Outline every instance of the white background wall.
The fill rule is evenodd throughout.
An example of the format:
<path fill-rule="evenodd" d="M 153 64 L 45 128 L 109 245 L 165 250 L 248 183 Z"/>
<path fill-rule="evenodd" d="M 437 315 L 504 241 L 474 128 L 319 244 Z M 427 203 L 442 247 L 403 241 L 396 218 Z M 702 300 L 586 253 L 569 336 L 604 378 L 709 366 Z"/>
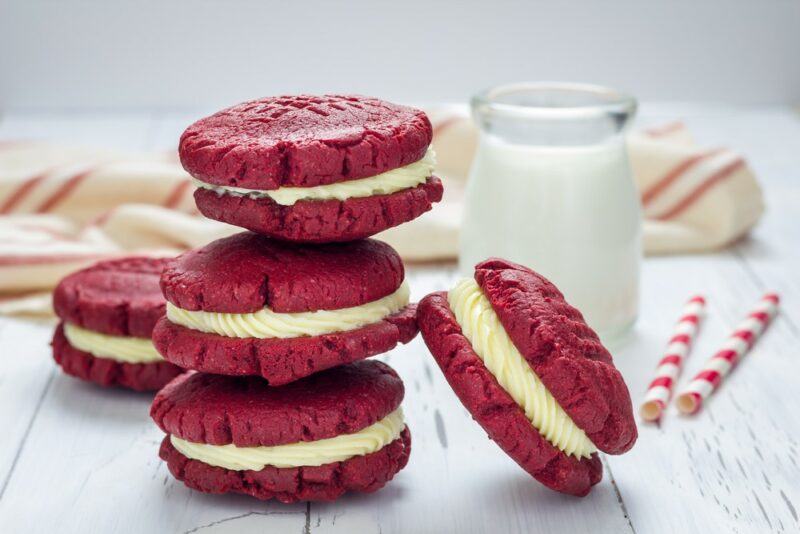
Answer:
<path fill-rule="evenodd" d="M 558 79 L 595 82 L 618 86 L 649 100 L 695 100 L 752 103 L 800 103 L 800 0 L 615 0 L 552 0 L 547 2 L 410 0 L 338 2 L 319 0 L 288 1 L 120 0 L 0 0 L 0 108 L 119 108 L 215 106 L 264 95 L 287 92 L 362 92 L 402 101 L 462 100 L 487 85 L 526 79 Z"/>

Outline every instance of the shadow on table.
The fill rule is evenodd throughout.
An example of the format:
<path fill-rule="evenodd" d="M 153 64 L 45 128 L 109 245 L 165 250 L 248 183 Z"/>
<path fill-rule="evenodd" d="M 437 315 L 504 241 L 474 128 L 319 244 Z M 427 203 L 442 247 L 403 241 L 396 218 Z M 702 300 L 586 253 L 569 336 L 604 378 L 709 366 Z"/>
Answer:
<path fill-rule="evenodd" d="M 49 389 L 44 407 L 49 409 L 51 403 L 56 404 L 60 410 L 65 410 L 70 413 L 64 415 L 68 418 L 77 417 L 94 419 L 101 423 L 110 423 L 116 426 L 125 426 L 129 425 L 138 429 L 143 423 L 150 422 L 149 411 L 155 392 L 137 392 L 120 388 L 106 388 L 74 378 L 57 370 Z"/>
<path fill-rule="evenodd" d="M 560 493 L 549 489 L 523 471 L 510 476 L 500 476 L 487 480 L 482 492 L 486 506 L 494 506 L 501 507 L 506 505 L 510 494 L 514 495 L 518 502 L 546 508 L 554 513 L 564 510 L 572 509 L 577 505 L 584 506 L 607 502 L 609 499 L 616 503 L 617 497 L 613 486 L 609 479 L 609 472 L 605 470 L 601 482 L 593 487 L 590 493 L 585 497 L 577 497 Z"/>

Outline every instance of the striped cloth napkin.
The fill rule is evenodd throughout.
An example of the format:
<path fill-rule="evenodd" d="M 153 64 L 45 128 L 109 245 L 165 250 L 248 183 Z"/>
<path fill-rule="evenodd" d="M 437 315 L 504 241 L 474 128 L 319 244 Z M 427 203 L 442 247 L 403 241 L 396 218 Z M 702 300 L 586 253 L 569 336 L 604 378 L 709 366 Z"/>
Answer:
<path fill-rule="evenodd" d="M 200 217 L 194 205 L 189 178 L 173 155 L 136 155 L 34 142 L 0 142 L 0 314 L 50 314 L 50 291 L 62 276 L 99 259 L 129 254 L 171 255 L 238 231 L 235 227 Z M 731 150 L 698 148 L 683 124 L 677 123 L 630 135 L 629 148 L 633 174 L 641 192 L 645 220 L 644 247 L 648 254 L 707 251 L 725 246 L 741 236 L 755 224 L 763 210 L 761 190 L 743 158 Z M 391 243 L 407 261 L 447 260 L 456 258 L 464 187 L 478 135 L 467 116 L 456 108 L 439 108 L 428 111 L 434 126 L 434 145 L 438 156 L 437 174 L 446 182 L 443 202 L 415 221 L 386 231 L 378 237 Z"/>

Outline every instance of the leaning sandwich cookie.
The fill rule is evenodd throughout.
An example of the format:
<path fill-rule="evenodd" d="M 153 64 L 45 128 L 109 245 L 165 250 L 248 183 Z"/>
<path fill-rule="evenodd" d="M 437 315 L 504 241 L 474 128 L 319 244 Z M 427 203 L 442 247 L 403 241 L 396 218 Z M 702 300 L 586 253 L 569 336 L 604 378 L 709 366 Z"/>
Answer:
<path fill-rule="evenodd" d="M 476 265 L 474 278 L 464 279 L 449 291 L 430 294 L 418 305 L 418 325 L 427 345 L 459 399 L 493 440 L 524 469 L 550 489 L 583 497 L 602 477 L 602 467 L 597 451 L 619 455 L 632 447 L 637 435 L 628 388 L 594 331 L 586 325 L 579 311 L 569 305 L 554 285 L 528 268 L 500 259 L 490 259 Z"/>
<path fill-rule="evenodd" d="M 442 196 L 442 183 L 433 174 L 435 156 L 430 146 L 433 127 L 423 111 L 368 97 L 347 95 L 298 95 L 266 98 L 242 103 L 202 119 L 188 127 L 181 137 L 179 151 L 182 165 L 194 177 L 196 205 L 205 216 L 283 240 L 314 243 L 356 240 L 414 219 L 431 208 Z"/>
<path fill-rule="evenodd" d="M 409 303 L 409 292 L 400 258 L 388 244 L 369 239 L 352 242 L 310 246 L 277 241 L 255 233 L 243 232 L 178 256 L 162 273 L 161 284 L 168 303 L 166 316 L 158 322 L 153 334 L 154 345 L 167 360 L 189 369 L 224 375 L 261 375 L 273 386 L 287 383 L 326 369 L 386 352 L 400 343 L 408 343 L 416 334 L 415 305 Z"/>
<path fill-rule="evenodd" d="M 136 390 L 158 390 L 183 370 L 164 360 L 152 344 L 151 335 L 154 324 L 165 314 L 165 302 L 159 287 L 160 274 L 168 260 L 142 257 L 133 257 L 101 262 L 72 274 L 63 279 L 55 289 L 53 297 L 54 311 L 61 320 L 57 327 L 52 342 L 54 360 L 70 375 L 105 386 L 121 386 Z"/>
<path fill-rule="evenodd" d="M 235 377 L 190 372 L 174 380 L 155 396 L 150 415 L 166 434 L 159 453 L 173 475 L 191 488 L 208 493 L 244 493 L 263 500 L 274 498 L 282 502 L 334 500 L 346 492 L 372 492 L 384 486 L 408 461 L 411 444 L 400 405 L 404 394 L 403 382 L 388 365 L 375 361 L 362 361 L 328 370 L 281 387 L 272 387 L 259 377 Z"/>

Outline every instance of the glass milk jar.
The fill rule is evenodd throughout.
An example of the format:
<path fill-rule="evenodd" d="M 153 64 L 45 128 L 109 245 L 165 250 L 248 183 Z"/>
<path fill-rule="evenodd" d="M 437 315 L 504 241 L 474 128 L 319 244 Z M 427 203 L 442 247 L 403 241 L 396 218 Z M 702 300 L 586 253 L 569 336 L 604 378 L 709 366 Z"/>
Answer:
<path fill-rule="evenodd" d="M 498 87 L 477 95 L 472 100 L 472 115 L 480 130 L 480 141 L 467 186 L 465 214 L 460 243 L 460 271 L 471 276 L 473 265 L 490 256 L 502 257 L 529 267 L 553 281 L 606 341 L 628 330 L 637 317 L 641 229 L 639 198 L 631 176 L 623 135 L 637 108 L 635 99 L 603 87 L 576 84 L 526 83 Z"/>

